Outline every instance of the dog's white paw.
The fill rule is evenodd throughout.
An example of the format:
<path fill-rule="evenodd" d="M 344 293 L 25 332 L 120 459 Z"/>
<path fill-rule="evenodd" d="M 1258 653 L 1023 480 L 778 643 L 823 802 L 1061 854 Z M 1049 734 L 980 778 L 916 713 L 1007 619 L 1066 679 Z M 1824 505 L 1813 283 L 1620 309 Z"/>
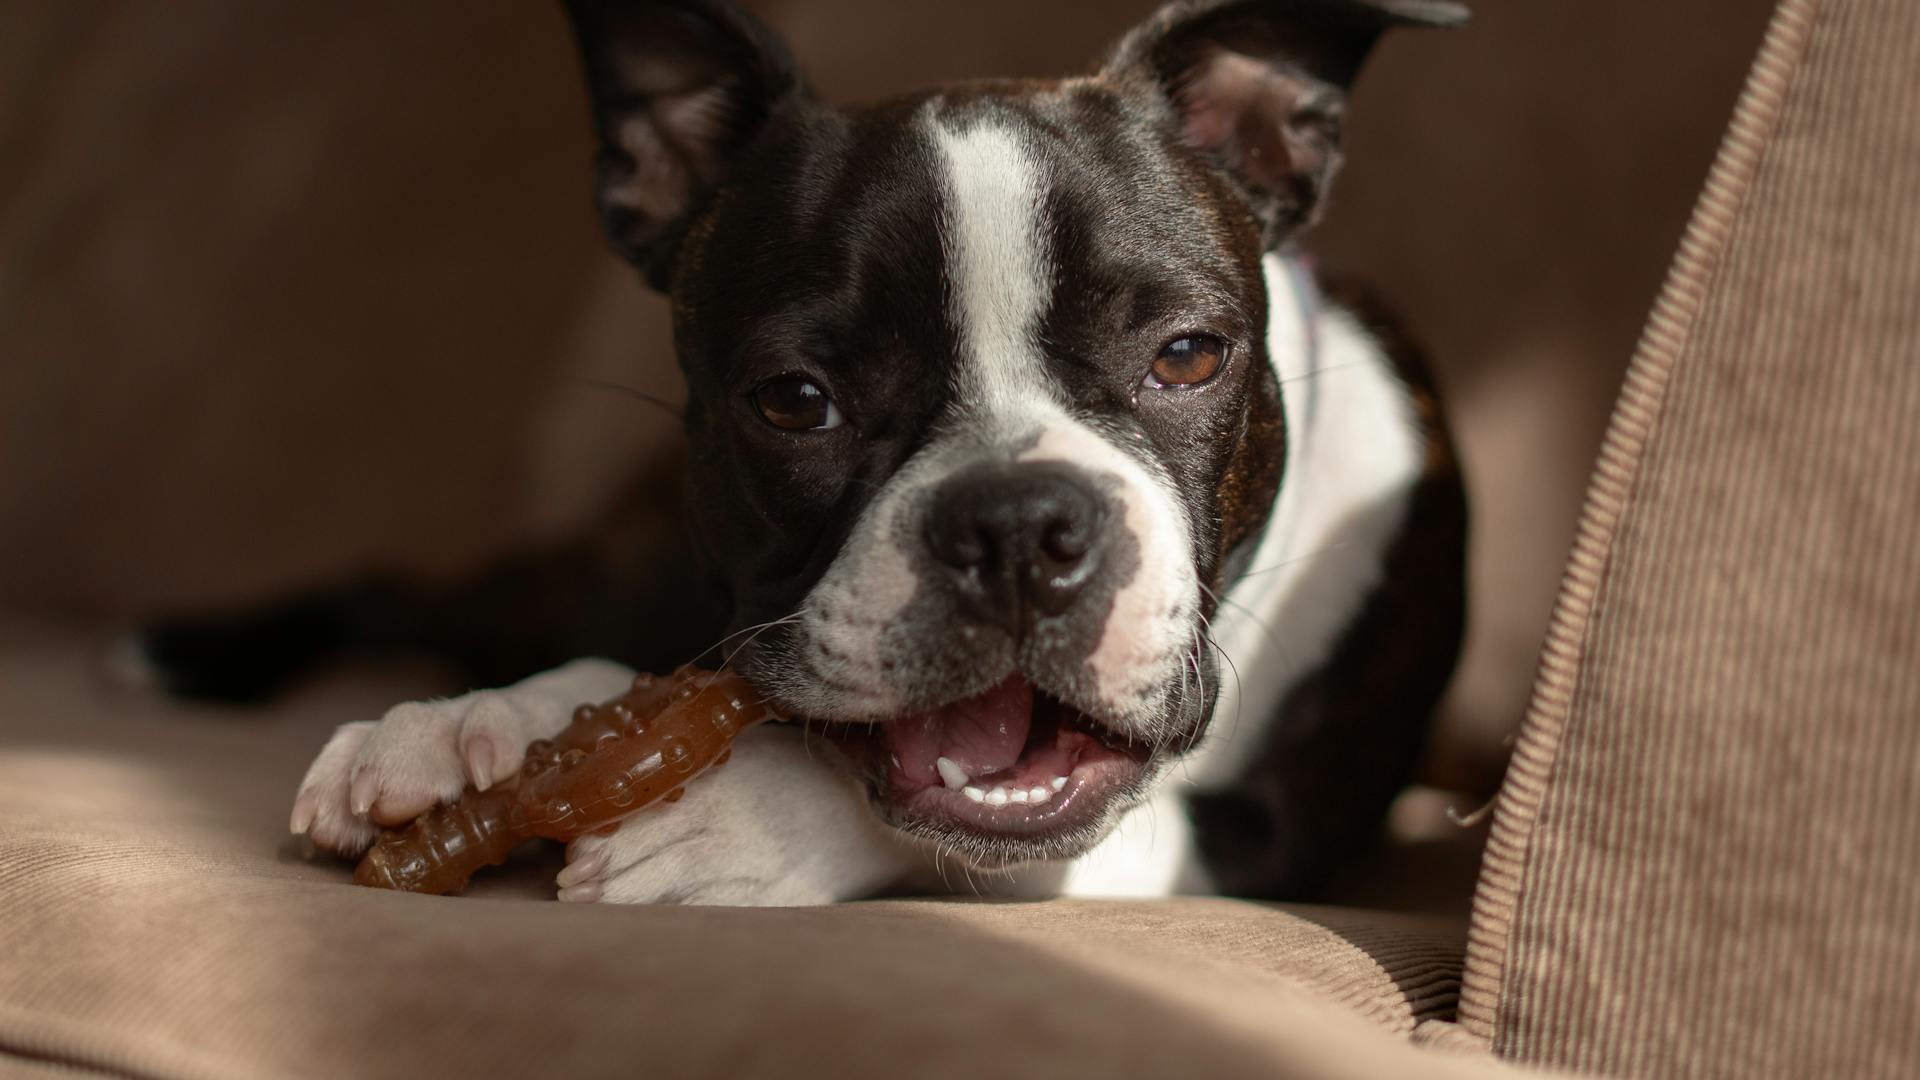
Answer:
<path fill-rule="evenodd" d="M 871 810 L 857 782 L 828 764 L 824 747 L 807 748 L 803 731 L 783 725 L 766 725 L 745 733 L 735 745 L 730 762 L 689 783 L 680 802 L 646 810 L 627 819 L 613 833 L 580 838 L 568 846 L 568 864 L 557 879 L 561 900 L 577 902 L 666 903 L 719 906 L 808 906 L 861 898 L 908 876 L 928 859 L 919 845 L 885 826 Z"/>
<path fill-rule="evenodd" d="M 322 849 L 355 856 L 370 846 L 378 827 L 402 824 L 437 805 L 457 797 L 469 783 L 482 790 L 510 776 L 520 763 L 527 743 L 565 729 L 576 705 L 608 699 L 626 689 L 634 676 L 630 670 L 607 661 L 585 659 L 500 690 L 479 691 L 451 699 L 395 705 L 379 722 L 348 723 L 336 731 L 307 772 L 295 800 L 289 825 L 294 833 L 307 835 Z"/>

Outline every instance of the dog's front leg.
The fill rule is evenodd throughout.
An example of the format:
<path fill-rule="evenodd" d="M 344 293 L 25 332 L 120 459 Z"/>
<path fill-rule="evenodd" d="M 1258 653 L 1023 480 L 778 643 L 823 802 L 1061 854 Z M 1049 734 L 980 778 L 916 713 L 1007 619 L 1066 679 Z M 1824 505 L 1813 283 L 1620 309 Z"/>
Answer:
<path fill-rule="evenodd" d="M 356 858 L 373 842 L 378 826 L 399 826 L 437 805 L 454 800 L 470 784 L 484 788 L 513 776 L 530 741 L 552 737 L 569 724 L 575 705 L 610 698 L 630 685 L 635 673 L 620 664 L 593 659 L 577 661 L 505 688 L 477 691 L 456 698 L 403 703 L 390 709 L 380 721 L 355 722 L 340 727 L 318 755 L 301 783 L 292 814 L 291 831 L 308 836 L 320 848 Z"/>
<path fill-rule="evenodd" d="M 568 864 L 559 879 L 561 900 L 584 902 L 659 903 L 735 906 L 806 906 L 863 898 L 908 878 L 928 861 L 923 847 L 880 822 L 857 782 L 826 761 L 831 749 L 808 745 L 804 731 L 785 725 L 763 725 L 744 734 L 735 744 L 730 762 L 689 785 L 680 803 L 627 818 L 612 834 L 583 837 L 569 845 Z"/>

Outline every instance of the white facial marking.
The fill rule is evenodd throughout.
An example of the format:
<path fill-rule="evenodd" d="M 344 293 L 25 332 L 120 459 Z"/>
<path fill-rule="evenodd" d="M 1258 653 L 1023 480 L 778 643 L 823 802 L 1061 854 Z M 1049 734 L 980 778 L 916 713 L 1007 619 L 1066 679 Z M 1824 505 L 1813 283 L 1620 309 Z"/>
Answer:
<path fill-rule="evenodd" d="M 911 688 L 894 685 L 883 665 L 886 629 L 900 621 L 919 592 L 918 569 L 925 561 L 900 545 L 918 543 L 920 496 L 962 468 L 992 458 L 1070 463 L 1084 470 L 1119 502 L 1109 527 L 1128 531 L 1139 562 L 1114 599 L 1087 665 L 1093 678 L 1075 689 L 1080 706 L 1097 710 L 1118 727 L 1144 732 L 1157 718 L 1169 686 L 1177 682 L 1198 604 L 1190 533 L 1184 511 L 1165 474 L 1135 458 L 1069 413 L 1049 370 L 1039 337 L 1058 273 L 1046 243 L 1044 164 L 1013 129 L 981 119 L 957 128 L 941 120 L 936 102 L 923 120 L 943 173 L 942 228 L 950 290 L 948 318 L 958 335 L 961 361 L 954 377 L 954 408 L 940 435 L 886 483 L 805 605 L 802 637 L 825 648 L 806 657 L 824 688 L 797 674 L 784 691 L 793 703 L 810 712 L 845 719 L 886 719 L 900 712 Z M 1033 792 L 992 789 L 977 796 L 991 806 L 1034 797 Z M 962 626 L 961 639 L 972 639 L 974 627 Z"/>
<path fill-rule="evenodd" d="M 1038 442 L 1018 460 L 1065 462 L 1120 481 L 1121 523 L 1135 538 L 1141 562 L 1115 602 L 1090 661 L 1101 702 L 1122 721 L 1146 723 L 1172 658 L 1182 649 L 1189 627 L 1195 573 L 1184 513 L 1167 482 L 1060 408 L 1037 339 L 1051 297 L 1054 270 L 1044 246 L 1043 190 L 1038 168 L 1011 132 L 980 123 L 962 133 L 937 127 L 937 141 L 948 166 L 950 234 L 949 275 L 954 284 L 954 324 L 961 329 L 965 354 L 960 399 L 963 409 L 1016 440 L 1038 434 Z"/>
<path fill-rule="evenodd" d="M 959 329 L 966 358 L 955 394 L 970 417 L 983 417 L 1010 438 L 1058 411 L 1043 380 L 1035 375 L 1041 360 L 1034 340 L 1052 288 L 1052 269 L 1039 243 L 1041 188 L 1036 167 L 1013 133 L 981 123 L 960 135 L 928 115 L 930 135 L 941 155 L 946 189 L 944 230 L 953 298 L 952 323 Z M 968 462 L 950 443 L 930 446 L 893 477 L 863 515 L 844 549 L 809 596 L 802 622 L 806 637 L 825 646 L 832 659 L 811 658 L 816 670 L 844 688 L 840 694 L 798 681 L 785 688 L 788 698 L 812 710 L 845 719 L 884 719 L 899 711 L 903 696 L 881 670 L 883 629 L 901 615 L 917 589 L 914 563 L 897 538 L 919 535 L 904 522 L 918 494 Z"/>
<path fill-rule="evenodd" d="M 964 356 L 958 397 L 963 407 L 1003 425 L 1059 413 L 1037 343 L 1039 327 L 1051 298 L 1054 270 L 1043 244 L 1044 230 L 1040 169 L 1012 132 L 982 122 L 960 133 L 936 122 L 933 134 L 945 166 L 947 194 L 945 205 L 948 268 L 953 297 L 951 319 L 961 336 Z"/>
<path fill-rule="evenodd" d="M 882 663 L 883 628 L 905 610 L 916 592 L 917 578 L 912 561 L 896 540 L 908 504 L 902 496 L 917 469 L 911 465 L 896 476 L 887 490 L 868 507 L 839 556 L 809 595 L 801 615 L 806 638 L 826 650 L 811 661 L 818 673 L 859 693 L 842 696 L 802 678 L 784 689 L 791 700 L 820 714 L 852 720 L 885 718 L 899 712 L 903 698 L 885 678 Z"/>
<path fill-rule="evenodd" d="M 1032 449 L 1020 455 L 1022 461 L 1056 461 L 1077 464 L 1094 473 L 1120 477 L 1117 496 L 1121 504 L 1121 522 L 1138 544 L 1140 564 L 1130 581 L 1116 594 L 1101 637 L 1088 662 L 1112 708 L 1149 696 L 1169 677 L 1168 659 L 1183 655 L 1197 599 L 1196 578 L 1185 513 L 1164 476 L 1155 475 L 1082 424 L 1049 426 Z"/>
<path fill-rule="evenodd" d="M 1120 591 L 1090 662 L 1104 704 L 1127 720 L 1145 721 L 1132 706 L 1166 676 L 1169 656 L 1179 650 L 1188 631 L 1187 618 L 1171 618 L 1168 613 L 1195 592 L 1193 563 L 1183 511 L 1166 482 L 1059 407 L 1036 336 L 1051 296 L 1053 270 L 1041 239 L 1046 235 L 1038 170 L 1012 133 L 982 124 L 959 133 L 939 127 L 937 140 L 948 165 L 951 227 L 950 275 L 954 283 L 954 323 L 961 328 L 967 358 L 961 395 L 962 407 L 1016 439 L 1038 433 L 1039 439 L 1019 460 L 1064 462 L 1080 466 L 1092 474 L 1117 476 L 1122 525 L 1135 536 L 1141 561 L 1130 583 Z"/>

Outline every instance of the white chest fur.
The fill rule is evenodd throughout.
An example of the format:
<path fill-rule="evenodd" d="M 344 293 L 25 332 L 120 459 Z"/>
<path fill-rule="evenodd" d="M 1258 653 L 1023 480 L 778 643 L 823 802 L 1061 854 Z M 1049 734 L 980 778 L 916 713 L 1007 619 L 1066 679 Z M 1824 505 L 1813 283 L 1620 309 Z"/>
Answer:
<path fill-rule="evenodd" d="M 1282 261 L 1269 256 L 1265 270 L 1273 309 L 1269 324 L 1269 349 L 1280 382 L 1289 432 L 1288 459 L 1275 512 L 1246 571 L 1228 591 L 1213 624 L 1213 639 L 1224 655 L 1221 692 L 1210 734 L 1186 772 L 1201 788 L 1224 785 L 1245 766 L 1262 741 L 1261 734 L 1294 684 L 1327 660 L 1341 633 L 1380 578 L 1384 553 L 1403 524 L 1408 498 L 1421 473 L 1425 454 L 1405 389 L 1376 345 L 1344 310 L 1316 304 L 1309 328 L 1301 304 L 1286 301 L 1298 294 Z"/>

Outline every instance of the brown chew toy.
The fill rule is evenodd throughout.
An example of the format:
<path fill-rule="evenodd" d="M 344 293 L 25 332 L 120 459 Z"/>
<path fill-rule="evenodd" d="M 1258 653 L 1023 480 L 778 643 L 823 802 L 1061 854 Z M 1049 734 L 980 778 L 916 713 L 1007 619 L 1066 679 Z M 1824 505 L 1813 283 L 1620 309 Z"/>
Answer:
<path fill-rule="evenodd" d="M 744 729 L 776 715 L 736 673 L 703 671 L 688 665 L 666 679 L 641 674 L 627 693 L 601 705 L 580 705 L 570 726 L 555 738 L 530 744 L 519 774 L 483 793 L 470 788 L 456 801 L 428 812 L 404 828 L 384 831 L 356 868 L 356 884 L 436 895 L 460 892 L 478 869 L 502 863 L 516 846 L 531 837 L 567 841 L 609 826 L 657 801 L 677 801 L 688 781 L 728 759 L 733 741 Z"/>

